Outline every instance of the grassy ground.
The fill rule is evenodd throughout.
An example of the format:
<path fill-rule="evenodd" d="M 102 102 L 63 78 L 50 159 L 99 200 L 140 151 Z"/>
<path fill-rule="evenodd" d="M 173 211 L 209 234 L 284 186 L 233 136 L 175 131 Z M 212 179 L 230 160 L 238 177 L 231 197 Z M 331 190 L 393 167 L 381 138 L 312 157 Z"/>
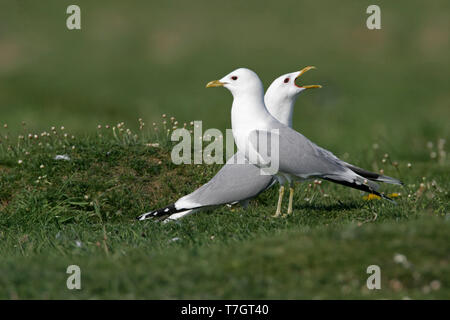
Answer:
<path fill-rule="evenodd" d="M 246 210 L 239 208 L 220 208 L 213 213 L 203 212 L 175 223 L 139 222 L 133 220 L 138 214 L 166 204 L 207 181 L 218 168 L 211 166 L 173 165 L 170 161 L 170 143 L 161 136 L 147 135 L 142 132 L 113 134 L 111 129 L 101 129 L 93 136 L 73 139 L 58 128 L 48 137 L 18 140 L 10 150 L 4 150 L 0 159 L 2 213 L 0 217 L 0 249 L 2 256 L 0 263 L 0 295 L 4 298 L 404 298 L 449 298 L 449 258 L 448 167 L 435 160 L 414 163 L 410 169 L 402 160 L 397 167 L 384 163 L 386 171 L 405 180 L 406 188 L 386 187 L 385 192 L 395 191 L 400 193 L 397 206 L 378 200 L 364 200 L 360 192 L 325 183 L 299 186 L 296 192 L 294 214 L 286 218 L 273 219 L 277 193 L 275 188 L 262 195 Z M 66 268 L 72 264 L 80 265 L 82 272 L 82 290 L 74 292 L 65 288 Z M 366 289 L 366 268 L 374 263 L 382 269 L 382 290 L 373 292 Z M 67 154 L 71 160 L 53 160 L 56 154 Z M 381 151 L 374 158 L 381 166 L 384 155 Z M 147 145 L 159 141 L 159 147 Z"/>
<path fill-rule="evenodd" d="M 0 298 L 429 298 L 449 298 L 449 163 L 446 143 L 450 139 L 448 75 L 450 70 L 448 1 L 379 2 L 382 12 L 382 30 L 370 31 L 365 25 L 367 2 L 313 2 L 290 1 L 267 3 L 256 1 L 218 3 L 213 1 L 165 2 L 134 1 L 133 6 L 112 0 L 107 6 L 92 1 L 78 0 L 82 13 L 82 31 L 67 31 L 65 9 L 72 1 L 48 0 L 45 5 L 29 0 L 0 2 Z M 309 64 L 319 69 L 304 76 L 306 82 L 323 84 L 324 89 L 304 93 L 297 103 L 293 127 L 348 162 L 403 179 L 406 188 L 384 186 L 382 191 L 400 193 L 397 206 L 377 200 L 366 201 L 361 193 L 325 182 L 319 184 L 301 184 L 296 190 L 293 216 L 273 220 L 277 190 L 271 189 L 253 201 L 248 209 L 222 207 L 211 213 L 203 212 L 171 224 L 134 221 L 136 215 L 171 202 L 209 180 L 219 166 L 173 166 L 160 114 L 175 115 L 180 124 L 202 119 L 204 128 L 230 128 L 230 95 L 223 90 L 205 90 L 203 85 L 242 65 L 256 70 L 266 86 L 278 75 L 297 70 Z M 82 267 L 82 291 L 71 291 L 66 288 L 66 267 L 72 263 Z M 379 264 L 382 274 L 382 290 L 370 291 L 366 289 L 366 267 Z M 112 127 L 123 121 L 133 132 L 112 132 Z M 71 161 L 53 160 L 58 155 L 67 154 Z M 137 118 L 142 118 L 147 125 L 140 131 Z"/>

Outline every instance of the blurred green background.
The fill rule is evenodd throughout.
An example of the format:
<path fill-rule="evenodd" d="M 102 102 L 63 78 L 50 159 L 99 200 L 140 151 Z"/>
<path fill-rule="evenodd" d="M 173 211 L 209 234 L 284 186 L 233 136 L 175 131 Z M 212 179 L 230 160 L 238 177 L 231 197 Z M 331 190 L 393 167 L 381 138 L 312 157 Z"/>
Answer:
<path fill-rule="evenodd" d="M 8 123 L 10 131 L 19 130 L 21 120 L 35 131 L 63 125 L 73 132 L 94 132 L 97 124 L 113 124 L 124 120 L 132 129 L 140 116 L 148 124 L 160 120 L 163 113 L 176 117 L 178 121 L 204 120 L 203 127 L 230 128 L 231 95 L 225 90 L 204 90 L 206 82 L 219 78 L 236 68 L 245 66 L 257 72 L 267 87 L 273 79 L 284 73 L 296 71 L 308 65 L 314 65 L 319 69 L 304 76 L 303 83 L 321 83 L 324 89 L 305 92 L 297 104 L 293 126 L 314 141 L 339 153 L 381 141 L 391 147 L 406 145 L 412 148 L 397 151 L 399 157 L 411 156 L 422 149 L 426 141 L 449 137 L 450 100 L 449 85 L 450 53 L 449 42 L 450 34 L 450 1 L 252 1 L 84 1 L 62 1 L 0 0 L 0 123 Z M 69 31 L 66 27 L 66 6 L 75 3 L 81 7 L 82 30 Z M 366 26 L 366 9 L 371 3 L 381 6 L 382 30 L 369 30 Z"/>

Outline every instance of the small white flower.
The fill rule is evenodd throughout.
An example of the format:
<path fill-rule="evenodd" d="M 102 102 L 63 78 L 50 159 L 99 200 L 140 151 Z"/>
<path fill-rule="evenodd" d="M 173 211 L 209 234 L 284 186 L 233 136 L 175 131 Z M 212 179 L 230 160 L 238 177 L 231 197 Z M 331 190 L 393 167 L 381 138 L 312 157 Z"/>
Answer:
<path fill-rule="evenodd" d="M 411 267 L 411 263 L 408 260 L 405 255 L 396 253 L 394 256 L 394 262 L 400 264 L 404 267 L 406 268 L 410 268 Z"/>
<path fill-rule="evenodd" d="M 433 280 L 430 284 L 431 289 L 434 290 L 439 290 L 441 286 L 441 284 L 439 280 Z"/>
<path fill-rule="evenodd" d="M 407 260 L 406 256 L 405 256 L 401 254 L 395 254 L 394 257 L 394 262 L 401 264 L 405 263 Z"/>

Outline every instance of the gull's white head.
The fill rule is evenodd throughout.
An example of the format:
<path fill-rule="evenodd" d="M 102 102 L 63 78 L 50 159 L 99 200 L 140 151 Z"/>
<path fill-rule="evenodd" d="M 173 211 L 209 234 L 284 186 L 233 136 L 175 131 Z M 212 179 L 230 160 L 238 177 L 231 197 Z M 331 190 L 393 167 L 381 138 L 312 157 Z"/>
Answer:
<path fill-rule="evenodd" d="M 265 104 L 271 115 L 281 122 L 289 126 L 292 126 L 292 122 L 293 108 L 296 100 L 300 94 L 302 92 L 307 89 L 316 88 L 321 88 L 321 85 L 303 85 L 299 84 L 299 79 L 303 74 L 312 69 L 316 68 L 312 66 L 308 66 L 299 71 L 282 75 L 272 82 L 272 83 L 267 90 L 265 96 Z"/>
<path fill-rule="evenodd" d="M 284 100 L 292 101 L 296 100 L 300 93 L 307 89 L 316 88 L 321 88 L 321 85 L 304 85 L 300 84 L 298 80 L 303 74 L 312 69 L 316 68 L 312 66 L 308 66 L 299 71 L 282 75 L 272 82 L 266 93 L 266 97 L 270 97 L 272 99 L 277 99 L 279 103 Z"/>
<path fill-rule="evenodd" d="M 240 68 L 233 71 L 219 80 L 209 82 L 206 86 L 207 88 L 212 87 L 218 87 L 222 86 L 228 89 L 232 94 L 234 98 L 241 96 L 247 96 L 262 97 L 264 93 L 263 85 L 257 74 L 251 70 L 246 68 Z"/>

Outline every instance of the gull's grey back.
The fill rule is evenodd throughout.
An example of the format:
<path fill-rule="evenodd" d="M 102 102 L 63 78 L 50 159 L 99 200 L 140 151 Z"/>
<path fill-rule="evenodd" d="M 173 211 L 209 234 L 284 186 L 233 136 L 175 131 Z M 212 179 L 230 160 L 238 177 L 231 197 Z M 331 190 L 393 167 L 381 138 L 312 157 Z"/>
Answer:
<path fill-rule="evenodd" d="M 271 139 L 278 139 L 278 152 L 267 151 L 273 161 L 278 161 L 279 167 L 279 172 L 288 173 L 303 178 L 310 176 L 325 174 L 333 174 L 347 171 L 348 169 L 343 166 L 341 161 L 330 152 L 318 146 L 301 134 L 286 126 L 280 125 L 274 130 L 278 130 L 278 134 L 274 131 L 269 132 L 265 131 L 256 130 L 250 135 L 249 140 L 255 147 L 256 136 L 268 134 L 267 143 L 268 148 L 275 143 Z M 278 156 L 277 160 L 273 158 Z"/>

